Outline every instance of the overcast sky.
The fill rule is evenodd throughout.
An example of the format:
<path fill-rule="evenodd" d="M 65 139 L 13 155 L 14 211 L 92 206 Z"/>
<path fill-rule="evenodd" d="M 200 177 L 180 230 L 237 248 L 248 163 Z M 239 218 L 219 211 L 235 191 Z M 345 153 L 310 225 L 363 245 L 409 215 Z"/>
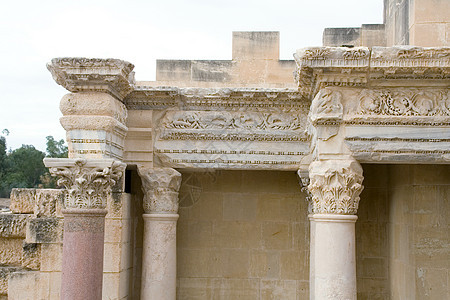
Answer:
<path fill-rule="evenodd" d="M 232 31 L 280 31 L 280 59 L 291 59 L 295 49 L 310 46 L 320 46 L 323 29 L 327 27 L 358 27 L 362 24 L 383 23 L 383 0 L 221 0 L 176 0 L 142 1 L 95 0 L 59 1 L 39 0 L 7 1 L 0 1 L 0 52 L 2 61 L 0 75 L 0 132 L 6 127 L 10 132 L 7 140 L 8 148 L 14 149 L 24 144 L 31 144 L 45 151 L 45 136 L 52 135 L 58 139 L 65 138 L 65 134 L 59 122 L 59 101 L 67 91 L 55 83 L 46 68 L 46 63 L 55 57 L 75 56 L 123 59 L 135 64 L 136 80 L 155 80 L 155 59 L 231 59 L 231 43 Z"/>

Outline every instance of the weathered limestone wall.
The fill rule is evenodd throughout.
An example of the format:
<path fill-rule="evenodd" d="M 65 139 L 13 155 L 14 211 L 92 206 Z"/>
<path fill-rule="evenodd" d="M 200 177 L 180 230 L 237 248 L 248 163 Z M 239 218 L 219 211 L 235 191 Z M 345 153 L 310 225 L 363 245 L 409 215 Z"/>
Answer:
<path fill-rule="evenodd" d="M 388 270 L 389 256 L 389 248 L 388 225 L 389 220 L 388 191 L 388 165 L 363 164 L 364 176 L 364 189 L 360 196 L 360 200 L 358 212 L 358 219 L 356 223 L 357 293 L 358 300 L 379 299 L 389 299 L 389 274 Z"/>
<path fill-rule="evenodd" d="M 450 299 L 450 293 L 449 287 L 450 257 L 450 165 L 392 165 L 388 167 L 390 172 L 389 195 L 390 211 L 389 230 L 390 248 L 389 252 L 390 274 L 390 299 Z"/>
<path fill-rule="evenodd" d="M 294 82 L 292 78 L 292 71 L 295 67 L 295 62 L 292 60 L 279 60 L 279 32 L 233 32 L 232 60 L 157 60 L 156 75 L 156 83 L 143 82 L 139 84 L 153 84 L 186 87 L 217 87 L 224 86 L 228 87 L 237 86 L 272 87 L 294 87 Z"/>
<path fill-rule="evenodd" d="M 447 0 L 385 0 L 385 7 L 384 11 L 385 17 L 387 46 L 400 45 L 410 45 L 431 47 L 446 46 L 450 46 L 450 37 L 449 33 L 450 25 L 450 2 Z"/>
<path fill-rule="evenodd" d="M 356 27 L 342 28 L 325 28 L 323 34 L 322 40 L 323 46 L 327 46 L 338 47 L 345 45 L 362 46 L 368 47 L 379 46 L 386 46 L 385 31 L 385 24 L 363 24 L 360 28 Z"/>
<path fill-rule="evenodd" d="M 294 172 L 254 171 L 219 171 L 209 175 L 195 175 L 191 177 L 183 172 L 183 180 L 187 180 L 194 189 L 187 189 L 185 184 L 180 191 L 180 204 L 177 234 L 177 253 L 178 299 L 304 299 L 308 299 L 309 257 L 309 222 L 307 218 L 307 205 Z M 189 194 L 200 196 L 190 198 Z"/>

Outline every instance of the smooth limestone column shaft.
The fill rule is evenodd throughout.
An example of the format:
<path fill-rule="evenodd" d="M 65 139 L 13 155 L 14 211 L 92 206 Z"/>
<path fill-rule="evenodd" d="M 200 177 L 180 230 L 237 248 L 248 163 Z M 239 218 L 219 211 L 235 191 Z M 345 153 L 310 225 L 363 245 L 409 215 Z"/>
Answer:
<path fill-rule="evenodd" d="M 315 300 L 314 294 L 313 292 L 315 289 L 315 237 L 315 223 L 313 220 L 313 216 L 311 213 L 308 217 L 310 221 L 310 273 L 309 284 L 310 296 L 310 300 Z"/>
<path fill-rule="evenodd" d="M 151 213 L 149 214 L 143 214 L 144 224 L 144 234 L 142 264 L 142 276 L 141 299 L 146 300 L 156 299 L 161 300 L 176 300 L 176 227 L 179 214 L 161 214 Z"/>
<path fill-rule="evenodd" d="M 355 225 L 358 216 L 352 215 L 324 214 L 314 214 L 311 218 L 311 249 L 314 253 L 311 253 L 312 265 L 311 274 L 312 287 L 310 299 L 321 300 L 357 300 L 356 275 Z"/>
<path fill-rule="evenodd" d="M 103 259 L 104 251 L 104 236 L 105 218 L 107 211 L 104 209 L 64 209 L 62 212 L 64 216 L 64 229 L 63 246 L 62 269 L 61 296 L 61 300 L 77 300 L 84 299 L 97 300 L 102 300 Z"/>

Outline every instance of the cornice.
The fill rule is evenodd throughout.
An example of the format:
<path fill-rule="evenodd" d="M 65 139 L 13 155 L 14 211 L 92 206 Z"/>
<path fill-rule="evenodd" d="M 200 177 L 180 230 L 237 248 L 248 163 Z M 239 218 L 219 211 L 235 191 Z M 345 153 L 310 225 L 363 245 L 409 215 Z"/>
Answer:
<path fill-rule="evenodd" d="M 344 47 L 317 47 L 300 49 L 294 55 L 297 67 L 295 77 L 300 94 L 307 99 L 312 99 L 319 90 L 328 86 L 352 87 L 399 86 L 422 86 L 425 80 L 428 85 L 450 86 L 450 48 L 427 48 L 408 46 L 397 46 L 395 47 L 374 47 L 370 49 L 365 47 L 348 48 Z"/>
<path fill-rule="evenodd" d="M 190 88 L 168 87 L 141 86 L 137 85 L 132 93 L 127 96 L 124 102 L 128 109 L 137 109 L 141 110 L 162 109 L 174 107 L 188 110 L 195 109 L 240 110 L 245 109 L 264 110 L 277 107 L 276 108 L 284 110 L 303 108 L 308 109 L 309 105 L 309 101 L 300 94 L 297 89 L 283 88 Z"/>
<path fill-rule="evenodd" d="M 72 92 L 106 92 L 121 100 L 133 90 L 134 80 L 134 72 L 132 72 L 134 65 L 126 61 L 115 59 L 81 58 L 70 58 L 54 58 L 47 66 L 55 81 L 60 85 Z"/>

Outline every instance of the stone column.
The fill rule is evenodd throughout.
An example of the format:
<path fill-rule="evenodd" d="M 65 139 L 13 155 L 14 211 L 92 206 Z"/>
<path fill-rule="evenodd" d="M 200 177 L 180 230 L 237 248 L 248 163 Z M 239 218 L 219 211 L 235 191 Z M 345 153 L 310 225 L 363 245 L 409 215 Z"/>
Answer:
<path fill-rule="evenodd" d="M 45 165 L 50 168 L 50 173 L 58 178 L 58 184 L 63 186 L 67 189 L 64 202 L 65 207 L 62 211 L 64 218 L 64 228 L 61 287 L 61 299 L 67 300 L 90 299 L 102 299 L 103 260 L 104 238 L 104 231 L 107 195 L 121 177 L 125 169 L 125 164 L 111 159 L 92 160 L 76 159 L 66 159 L 44 159 Z"/>
<path fill-rule="evenodd" d="M 181 174 L 172 168 L 137 168 L 141 177 L 144 195 L 144 233 L 142 263 L 142 272 L 141 299 L 176 300 L 176 225 L 178 217 L 178 193 L 181 183 Z"/>
<path fill-rule="evenodd" d="M 349 159 L 344 160 L 337 160 L 315 161 L 310 164 L 309 171 L 310 181 L 308 187 L 311 199 L 311 206 L 310 219 L 311 223 L 310 270 L 310 299 L 322 300 L 326 299 L 341 300 L 357 300 L 356 275 L 355 230 L 356 214 L 359 202 L 359 195 L 363 188 L 362 183 L 363 179 L 361 166 L 357 161 Z"/>

